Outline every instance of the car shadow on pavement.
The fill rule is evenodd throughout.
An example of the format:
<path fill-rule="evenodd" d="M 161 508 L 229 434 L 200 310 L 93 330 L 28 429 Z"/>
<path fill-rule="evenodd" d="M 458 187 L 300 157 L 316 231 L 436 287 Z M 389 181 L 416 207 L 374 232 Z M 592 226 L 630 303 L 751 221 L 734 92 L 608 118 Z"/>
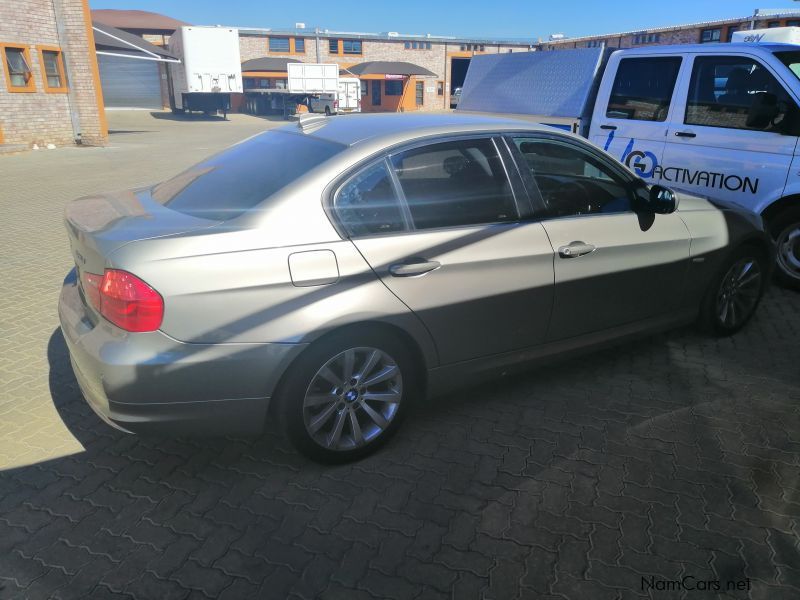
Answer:
<path fill-rule="evenodd" d="M 737 339 L 713 340 L 683 329 L 461 391 L 420 406 L 385 450 L 354 464 L 323 468 L 298 456 L 274 427 L 260 438 L 174 439 L 132 436 L 115 431 L 95 416 L 78 391 L 60 329 L 49 339 L 50 389 L 57 412 L 85 452 L 0 472 L 0 577 L 10 597 L 99 596 L 124 593 L 134 597 L 183 597 L 194 591 L 221 598 L 350 597 L 473 597 L 591 597 L 648 596 L 642 579 L 670 582 L 683 578 L 740 582 L 750 578 L 749 597 L 796 597 L 800 556 L 796 532 L 800 494 L 798 381 L 785 354 L 794 343 L 791 330 L 769 329 L 775 315 L 759 319 Z M 776 352 L 775 373 L 761 373 L 760 346 Z M 785 313 L 787 304 L 770 301 L 764 312 Z"/>
<path fill-rule="evenodd" d="M 230 120 L 220 114 L 190 113 L 174 113 L 170 111 L 154 111 L 149 114 L 154 118 L 160 120 L 183 121 L 207 121 L 211 122 L 216 121 L 222 122 Z"/>

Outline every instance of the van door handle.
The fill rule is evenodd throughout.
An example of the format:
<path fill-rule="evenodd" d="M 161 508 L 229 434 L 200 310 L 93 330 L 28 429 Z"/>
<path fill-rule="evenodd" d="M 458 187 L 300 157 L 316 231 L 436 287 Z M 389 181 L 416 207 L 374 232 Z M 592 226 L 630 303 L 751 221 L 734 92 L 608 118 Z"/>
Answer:
<path fill-rule="evenodd" d="M 415 260 L 416 261 L 393 264 L 388 269 L 390 274 L 395 277 L 409 277 L 423 275 L 441 267 L 441 264 L 437 261 Z"/>
<path fill-rule="evenodd" d="M 679 132 L 675 132 L 675 136 L 682 137 L 691 138 L 695 138 L 696 134 L 692 132 L 684 131 L 677 131 Z"/>
<path fill-rule="evenodd" d="M 594 245 L 585 243 L 581 241 L 574 241 L 569 244 L 558 248 L 558 253 L 561 258 L 576 258 L 591 253 L 597 249 Z"/>
<path fill-rule="evenodd" d="M 604 125 L 600 125 L 600 129 L 609 130 L 616 130 L 618 126 L 605 124 Z"/>

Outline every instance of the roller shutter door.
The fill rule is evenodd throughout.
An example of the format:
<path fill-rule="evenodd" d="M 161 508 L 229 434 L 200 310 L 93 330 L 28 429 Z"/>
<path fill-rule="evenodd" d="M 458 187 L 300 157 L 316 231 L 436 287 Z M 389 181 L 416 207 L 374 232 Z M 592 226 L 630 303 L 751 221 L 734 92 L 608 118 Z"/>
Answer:
<path fill-rule="evenodd" d="M 117 57 L 98 54 L 98 59 L 101 83 L 105 106 L 112 108 L 138 108 L 161 109 L 162 107 L 158 62 L 149 60 Z"/>

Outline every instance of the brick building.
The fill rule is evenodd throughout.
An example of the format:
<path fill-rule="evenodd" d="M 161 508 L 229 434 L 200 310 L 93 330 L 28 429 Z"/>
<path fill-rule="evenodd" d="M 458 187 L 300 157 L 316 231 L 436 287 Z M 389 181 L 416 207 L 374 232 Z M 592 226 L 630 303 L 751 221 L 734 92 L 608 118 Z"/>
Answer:
<path fill-rule="evenodd" d="M 451 90 L 462 86 L 471 56 L 482 54 L 531 51 L 532 47 L 528 42 L 487 39 L 468 39 L 423 35 L 407 35 L 395 33 L 375 34 L 325 31 L 252 29 L 240 28 L 240 50 L 243 61 L 265 57 L 275 58 L 280 57 L 307 62 L 338 63 L 342 68 L 342 74 L 347 75 L 346 68 L 366 62 L 382 61 L 411 63 L 434 73 L 435 77 L 410 77 L 402 79 L 392 78 L 393 72 L 383 76 L 371 75 L 362 77 L 362 110 L 367 112 L 404 110 L 439 110 L 449 108 Z M 280 79 L 281 73 L 272 73 L 271 77 Z"/>
<path fill-rule="evenodd" d="M 87 0 L 16 0 L 0 2 L 0 139 L 0 151 L 24 149 L 36 144 L 66 145 L 79 141 L 84 144 L 101 145 L 106 142 L 107 132 L 90 16 Z"/>
<path fill-rule="evenodd" d="M 800 10 L 769 10 L 759 9 L 751 16 L 674 26 L 653 28 L 636 31 L 573 38 L 553 39 L 539 44 L 538 49 L 546 50 L 593 47 L 628 48 L 646 45 L 662 45 L 730 42 L 734 32 L 742 30 L 780 27 L 785 26 L 800 26 Z"/>

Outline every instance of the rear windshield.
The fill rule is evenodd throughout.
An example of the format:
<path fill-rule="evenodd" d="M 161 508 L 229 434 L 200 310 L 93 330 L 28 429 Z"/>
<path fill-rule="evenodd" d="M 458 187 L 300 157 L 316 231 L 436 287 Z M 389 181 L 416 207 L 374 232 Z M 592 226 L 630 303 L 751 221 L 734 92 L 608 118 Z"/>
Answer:
<path fill-rule="evenodd" d="M 301 134 L 274 131 L 268 132 L 236 145 L 221 153 L 154 187 L 152 191 L 152 199 L 174 210 L 197 217 L 214 220 L 229 220 L 242 214 L 297 179 L 310 170 L 344 150 L 346 146 Z"/>

